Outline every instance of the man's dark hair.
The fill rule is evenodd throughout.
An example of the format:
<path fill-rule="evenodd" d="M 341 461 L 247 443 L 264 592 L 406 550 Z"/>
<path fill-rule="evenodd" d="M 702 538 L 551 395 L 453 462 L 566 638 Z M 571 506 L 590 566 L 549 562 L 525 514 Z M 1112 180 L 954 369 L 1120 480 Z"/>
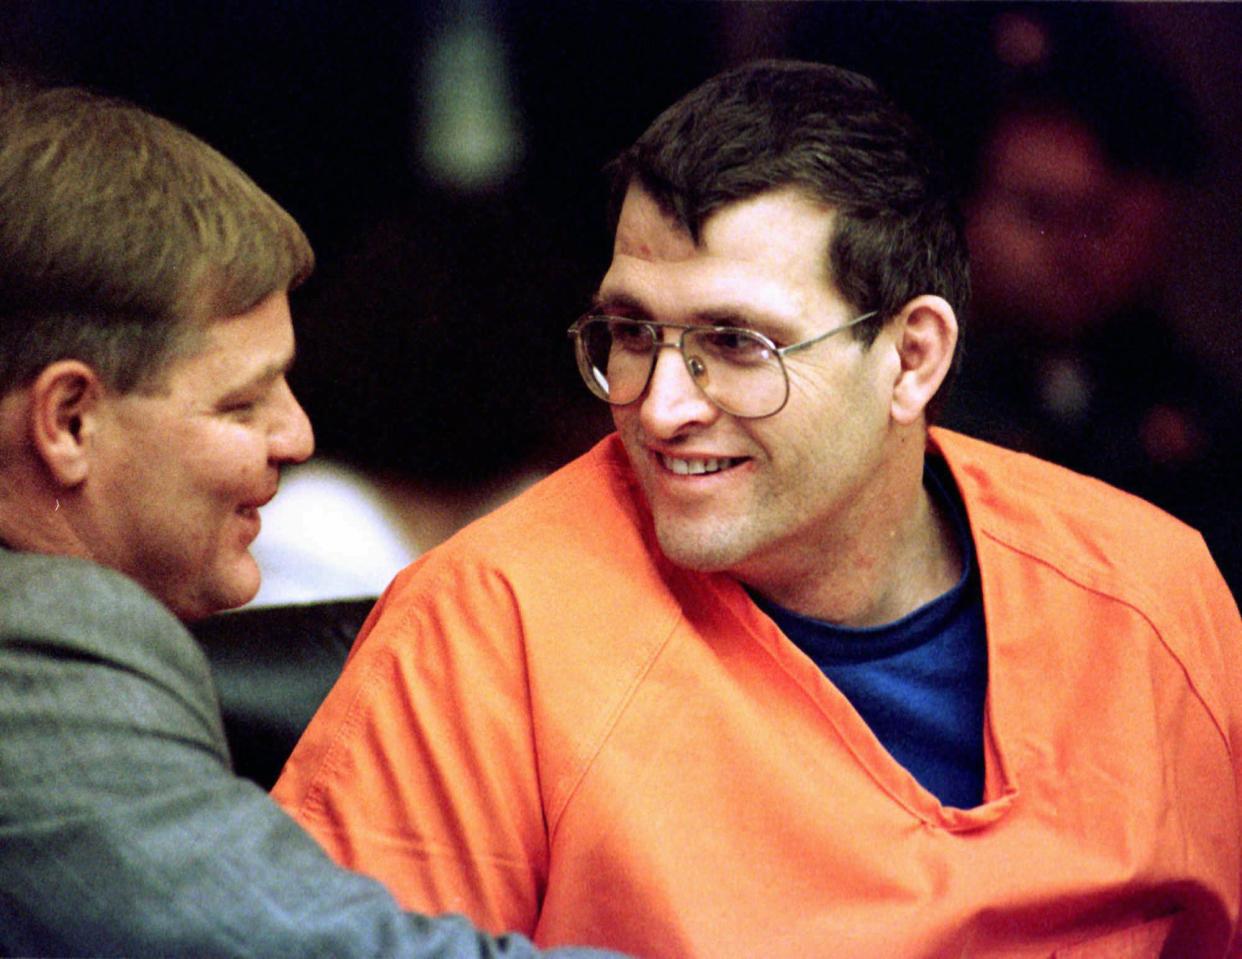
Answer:
<path fill-rule="evenodd" d="M 715 212 L 728 205 L 774 189 L 792 188 L 836 211 L 835 229 L 825 256 L 830 278 L 840 293 L 858 312 L 877 311 L 877 320 L 857 326 L 854 334 L 870 345 L 885 322 L 918 295 L 935 294 L 947 299 L 963 324 L 969 301 L 969 267 L 960 213 L 936 148 L 874 83 L 863 76 L 825 64 L 764 59 L 731 69 L 710 79 L 662 113 L 630 148 L 611 163 L 611 224 L 615 230 L 626 191 L 633 182 L 643 189 L 698 242 L 703 225 Z M 948 391 L 942 387 L 932 409 Z"/>

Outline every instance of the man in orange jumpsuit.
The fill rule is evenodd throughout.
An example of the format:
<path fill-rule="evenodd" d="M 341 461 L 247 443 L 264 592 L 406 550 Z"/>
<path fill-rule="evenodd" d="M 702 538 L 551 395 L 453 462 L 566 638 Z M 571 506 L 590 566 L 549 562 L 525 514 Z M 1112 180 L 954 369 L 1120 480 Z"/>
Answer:
<path fill-rule="evenodd" d="M 489 929 L 520 928 L 541 943 L 588 942 L 654 957 L 1224 956 L 1236 952 L 1242 836 L 1242 621 L 1199 535 L 1146 503 L 1055 466 L 927 426 L 954 363 L 969 281 L 958 219 L 918 133 L 868 80 L 827 66 L 763 61 L 715 77 L 664 113 L 615 164 L 615 253 L 589 313 L 570 328 L 586 385 L 613 406 L 616 435 L 399 574 L 366 624 L 344 674 L 289 763 L 275 795 L 341 862 L 379 876 L 411 908 L 462 911 Z"/>

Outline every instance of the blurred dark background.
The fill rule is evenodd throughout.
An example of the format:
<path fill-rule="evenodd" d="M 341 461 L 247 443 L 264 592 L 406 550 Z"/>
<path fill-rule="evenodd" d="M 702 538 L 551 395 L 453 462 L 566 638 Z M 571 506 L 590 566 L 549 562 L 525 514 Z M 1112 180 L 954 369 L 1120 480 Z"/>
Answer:
<path fill-rule="evenodd" d="M 583 449 L 609 426 L 577 380 L 564 330 L 585 304 L 610 255 L 600 168 L 662 109 L 712 72 L 757 55 L 787 55 L 834 62 L 872 75 L 942 142 L 978 224 L 980 287 L 961 390 L 947 421 L 1095 473 L 1161 503 L 1203 529 L 1237 591 L 1242 568 L 1236 419 L 1242 400 L 1238 305 L 1242 295 L 1242 6 L 1210 3 L 760 3 L 527 0 L 205 2 L 4 0 L 0 4 L 0 68 L 48 80 L 78 83 L 127 97 L 190 128 L 236 161 L 303 223 L 319 256 L 318 272 L 294 299 L 301 348 L 294 384 L 316 425 L 320 454 L 374 475 L 411 478 L 423 490 L 491 489 L 518 471 L 546 471 Z"/>

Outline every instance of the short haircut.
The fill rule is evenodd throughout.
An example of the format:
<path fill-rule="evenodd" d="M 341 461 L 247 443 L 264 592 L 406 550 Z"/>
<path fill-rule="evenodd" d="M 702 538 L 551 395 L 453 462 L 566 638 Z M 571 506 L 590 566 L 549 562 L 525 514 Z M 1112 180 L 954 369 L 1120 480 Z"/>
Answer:
<path fill-rule="evenodd" d="M 720 208 L 770 190 L 792 188 L 835 211 L 835 229 L 824 258 L 829 280 L 858 313 L 877 311 L 877 320 L 857 326 L 855 334 L 870 344 L 883 324 L 919 294 L 944 296 L 964 324 L 970 296 L 969 266 L 960 211 L 937 149 L 869 78 L 829 65 L 785 60 L 762 60 L 728 70 L 705 82 L 657 117 L 640 138 L 611 164 L 611 219 L 614 230 L 628 186 L 638 184 L 698 242 L 705 222 Z M 942 388 L 933 405 L 934 412 L 947 390 Z"/>
<path fill-rule="evenodd" d="M 294 219 L 224 156 L 184 130 L 129 103 L 71 87 L 41 89 L 8 81 L 0 85 L 0 397 L 31 381 L 44 367 L 60 359 L 76 358 L 93 367 L 110 387 L 121 392 L 157 388 L 169 361 L 197 342 L 197 332 L 212 320 L 247 312 L 268 296 L 294 288 L 312 271 L 314 259 L 309 243 Z"/>

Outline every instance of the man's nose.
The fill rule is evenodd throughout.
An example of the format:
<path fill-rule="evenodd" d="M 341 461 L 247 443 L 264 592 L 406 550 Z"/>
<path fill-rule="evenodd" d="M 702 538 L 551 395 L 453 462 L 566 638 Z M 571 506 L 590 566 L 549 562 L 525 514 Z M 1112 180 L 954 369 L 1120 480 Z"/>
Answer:
<path fill-rule="evenodd" d="M 276 464 L 304 462 L 314 451 L 314 437 L 309 418 L 287 384 L 283 383 L 280 388 L 283 392 L 277 420 L 270 435 L 269 445 L 270 457 Z"/>
<path fill-rule="evenodd" d="M 697 385 L 690 373 L 680 350 L 675 343 L 660 343 L 645 395 L 641 399 L 640 422 L 648 436 L 670 438 L 691 424 L 705 425 L 719 417 L 719 410 Z"/>

